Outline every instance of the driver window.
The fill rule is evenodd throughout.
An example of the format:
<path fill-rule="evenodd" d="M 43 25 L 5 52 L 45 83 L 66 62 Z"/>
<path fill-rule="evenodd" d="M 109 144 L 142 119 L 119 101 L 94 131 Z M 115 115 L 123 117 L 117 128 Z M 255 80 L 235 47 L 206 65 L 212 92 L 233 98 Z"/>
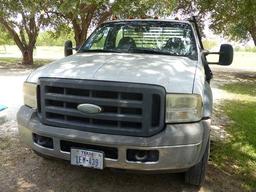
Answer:
<path fill-rule="evenodd" d="M 120 28 L 120 29 L 117 34 L 116 37 L 115 43 L 115 47 L 117 47 L 120 41 L 123 37 L 123 28 Z"/>
<path fill-rule="evenodd" d="M 109 31 L 109 28 L 108 27 L 104 29 L 105 30 L 100 33 L 97 33 L 99 34 L 95 37 L 94 42 L 91 47 L 93 49 L 99 50 L 103 50 L 105 46 L 106 39 Z"/>

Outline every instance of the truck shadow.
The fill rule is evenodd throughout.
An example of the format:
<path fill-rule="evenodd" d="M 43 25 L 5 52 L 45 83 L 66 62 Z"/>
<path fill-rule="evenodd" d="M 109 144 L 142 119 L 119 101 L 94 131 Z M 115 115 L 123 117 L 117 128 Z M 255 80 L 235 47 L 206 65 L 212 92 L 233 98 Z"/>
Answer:
<path fill-rule="evenodd" d="M 203 187 L 199 188 L 184 184 L 184 179 L 183 174 L 149 174 L 127 173 L 114 172 L 108 169 L 101 171 L 72 166 L 67 161 L 57 160 L 50 160 L 44 159 L 34 154 L 32 150 L 21 144 L 17 138 L 16 139 L 2 140 L 6 143 L 9 143 L 8 146 L 3 146 L 5 149 L 6 160 L 1 160 L 2 164 L 0 175 L 0 191 L 8 192 L 11 191 L 51 191 L 55 192 L 86 191 L 93 191 L 130 192 L 153 191 L 166 192 L 170 191 L 174 192 L 179 191 L 185 192 L 208 191 L 223 191 L 223 189 L 230 191 L 230 182 L 236 183 L 229 176 L 214 167 L 210 164 L 205 185 Z M 228 182 L 222 182 L 228 177 Z M 231 190 L 232 191 L 239 191 L 238 187 L 237 190 Z M 10 155 L 11 152 L 14 155 Z"/>
<path fill-rule="evenodd" d="M 184 175 L 180 173 L 178 174 L 149 174 L 135 173 L 106 169 L 102 171 L 89 169 L 80 167 L 76 167 L 69 165 L 69 162 L 61 161 L 49 161 L 43 160 L 43 164 L 41 170 L 49 169 L 44 173 L 39 173 L 39 176 L 47 175 L 47 183 L 49 187 L 48 189 L 53 189 L 53 191 L 84 191 L 80 189 L 88 189 L 86 191 L 119 191 L 126 192 L 157 191 L 187 191 L 192 192 L 200 190 L 196 187 L 190 186 L 184 184 Z M 38 185 L 42 186 L 41 181 L 39 181 Z M 49 176 L 55 172 L 53 177 Z M 63 182 L 55 182 L 59 180 Z M 53 169 L 53 172 L 49 171 Z"/>
<path fill-rule="evenodd" d="M 30 149 L 19 142 L 18 138 L 6 138 L 4 139 L 0 138 L 0 141 L 6 143 L 6 145 L 1 145 L 1 149 L 5 150 L 0 156 L 1 163 L 0 180 L 0 191 L 8 192 L 11 191 L 55 191 L 53 192 L 62 191 L 103 191 L 105 192 L 110 191 L 112 192 L 119 191 L 129 192 L 146 191 L 199 191 L 199 189 L 188 185 L 185 185 L 183 179 L 183 174 L 147 174 L 114 172 L 108 169 L 101 171 L 72 166 L 67 161 L 57 160 L 50 160 L 44 159 L 38 156 Z"/>

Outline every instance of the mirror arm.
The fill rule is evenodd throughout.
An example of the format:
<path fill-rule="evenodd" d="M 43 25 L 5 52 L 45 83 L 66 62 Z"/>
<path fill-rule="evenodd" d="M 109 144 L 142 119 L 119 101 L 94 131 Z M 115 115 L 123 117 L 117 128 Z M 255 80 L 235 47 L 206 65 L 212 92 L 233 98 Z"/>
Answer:
<path fill-rule="evenodd" d="M 215 52 L 203 51 L 203 53 L 205 56 L 210 55 L 214 55 L 212 54 L 219 55 L 223 53 L 221 52 Z M 207 61 L 208 64 L 215 65 L 219 65 L 219 62 L 209 62 Z"/>
<path fill-rule="evenodd" d="M 208 64 L 215 65 L 219 65 L 219 62 L 207 62 Z"/>
<path fill-rule="evenodd" d="M 204 52 L 202 53 L 206 56 L 212 54 L 218 54 L 219 55 L 223 53 L 224 52 L 210 52 L 206 51 L 208 52 Z"/>

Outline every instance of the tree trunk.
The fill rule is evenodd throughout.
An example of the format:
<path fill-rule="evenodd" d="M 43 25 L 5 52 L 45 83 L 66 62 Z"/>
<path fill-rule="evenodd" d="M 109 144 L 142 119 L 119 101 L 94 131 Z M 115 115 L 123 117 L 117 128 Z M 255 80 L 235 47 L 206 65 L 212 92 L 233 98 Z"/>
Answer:
<path fill-rule="evenodd" d="M 80 47 L 84 42 L 87 38 L 88 27 L 83 27 L 82 30 L 79 28 L 73 27 L 74 33 L 75 35 L 76 47 Z"/>
<path fill-rule="evenodd" d="M 33 63 L 33 48 L 26 48 L 28 49 L 21 50 L 23 58 L 22 63 L 24 65 L 32 65 Z"/>
<path fill-rule="evenodd" d="M 89 27 L 85 26 L 84 28 L 83 26 L 80 37 L 78 44 L 77 44 L 80 49 L 80 45 L 81 47 L 87 38 L 87 34 L 89 29 Z"/>
<path fill-rule="evenodd" d="M 255 47 L 256 45 L 256 32 L 255 34 L 251 34 Z"/>
<path fill-rule="evenodd" d="M 256 45 L 256 26 L 255 26 L 250 30 L 249 31 L 249 32 L 253 40 L 255 47 Z"/>

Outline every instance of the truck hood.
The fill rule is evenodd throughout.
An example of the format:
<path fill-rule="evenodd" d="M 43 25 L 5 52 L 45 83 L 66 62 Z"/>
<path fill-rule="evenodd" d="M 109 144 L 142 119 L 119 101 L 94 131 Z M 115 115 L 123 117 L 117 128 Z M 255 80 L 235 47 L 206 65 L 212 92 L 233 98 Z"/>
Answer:
<path fill-rule="evenodd" d="M 77 54 L 58 60 L 48 65 L 46 65 L 32 72 L 26 81 L 37 83 L 40 77 L 68 78 L 98 80 L 110 81 L 129 82 L 161 85 L 170 93 L 192 93 L 197 62 L 185 57 L 162 55 L 140 54 L 116 53 L 77 53 Z"/>

